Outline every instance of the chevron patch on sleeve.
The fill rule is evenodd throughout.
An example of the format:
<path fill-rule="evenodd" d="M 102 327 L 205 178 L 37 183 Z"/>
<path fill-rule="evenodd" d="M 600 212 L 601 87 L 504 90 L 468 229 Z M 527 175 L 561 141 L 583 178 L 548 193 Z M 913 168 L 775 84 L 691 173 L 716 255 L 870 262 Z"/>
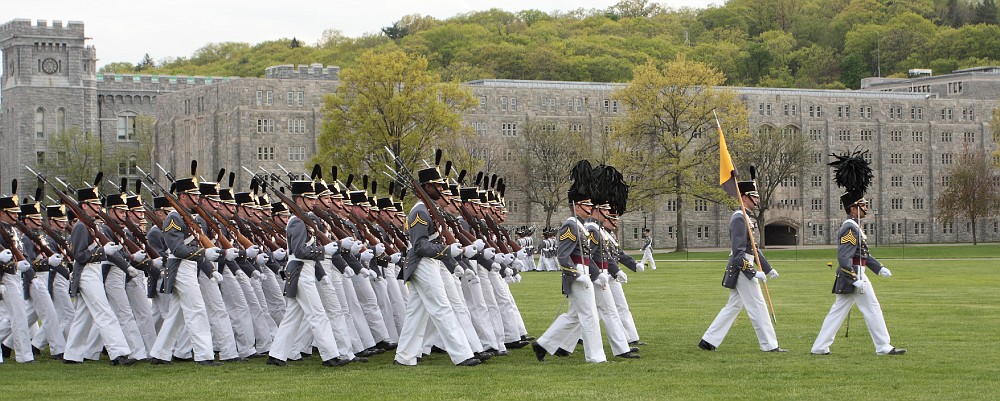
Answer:
<path fill-rule="evenodd" d="M 857 245 L 857 240 L 852 231 L 849 230 L 845 235 L 841 237 L 840 242 L 842 244 L 847 244 L 849 243 L 853 245 Z"/>
<path fill-rule="evenodd" d="M 419 215 L 415 215 L 415 217 L 412 222 L 409 223 L 408 228 L 412 228 L 416 226 L 417 224 L 428 225 L 428 223 L 422 219 Z"/>
<path fill-rule="evenodd" d="M 567 239 L 571 241 L 577 241 L 577 237 L 573 234 L 571 229 L 567 228 L 564 233 L 559 236 L 559 240 L 561 241 Z"/>
<path fill-rule="evenodd" d="M 173 229 L 178 231 L 182 231 L 182 229 L 178 224 L 177 226 L 176 221 L 170 221 L 170 222 L 167 226 L 163 231 L 165 232 L 170 231 Z"/>

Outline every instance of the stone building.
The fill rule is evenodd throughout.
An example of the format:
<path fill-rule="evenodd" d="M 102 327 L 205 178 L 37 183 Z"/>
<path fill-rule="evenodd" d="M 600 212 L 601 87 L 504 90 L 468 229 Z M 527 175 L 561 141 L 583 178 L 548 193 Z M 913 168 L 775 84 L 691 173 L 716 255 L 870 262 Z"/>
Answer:
<path fill-rule="evenodd" d="M 9 191 L 10 178 L 31 179 L 22 165 L 35 165 L 45 155 L 48 136 L 71 127 L 99 136 L 108 153 L 140 151 L 135 133 L 137 119 L 144 115 L 156 120 L 151 159 L 177 175 L 186 175 L 192 158 L 200 161 L 199 175 L 212 180 L 220 167 L 237 170 L 240 186 L 249 182 L 249 175 L 238 166 L 280 172 L 280 165 L 301 173 L 304 162 L 316 153 L 322 118 L 323 96 L 336 90 L 339 68 L 319 65 L 269 67 L 262 78 L 237 78 L 96 74 L 96 49 L 86 45 L 83 23 L 16 20 L 0 25 L 0 48 L 3 65 L 0 98 L 0 190 Z M 971 241 L 971 231 L 967 223 L 944 224 L 935 215 L 934 204 L 941 187 L 949 182 L 945 170 L 966 150 L 990 152 L 996 149 L 996 139 L 987 124 L 1000 96 L 1000 67 L 985 67 L 904 79 L 866 78 L 860 91 L 757 88 L 733 88 L 748 108 L 751 131 L 780 131 L 804 135 L 814 148 L 813 161 L 804 174 L 781 184 L 764 228 L 769 244 L 831 244 L 844 215 L 839 206 L 840 191 L 831 180 L 828 154 L 860 148 L 871 149 L 875 178 L 870 194 L 873 214 L 864 225 L 877 244 Z M 624 84 L 509 80 L 477 80 L 466 84 L 480 102 L 464 118 L 476 135 L 501 142 L 519 136 L 529 123 L 546 129 L 585 132 L 596 138 L 611 131 L 613 119 L 625 112 L 611 95 Z M 731 210 L 697 199 L 685 207 L 687 247 L 728 247 L 727 223 Z M 652 228 L 656 248 L 670 248 L 676 246 L 675 204 L 665 199 L 659 210 L 632 212 L 622 220 L 623 244 L 628 247 L 639 246 L 641 227 Z M 509 195 L 510 224 L 544 225 L 542 212 Z M 979 240 L 1000 241 L 997 218 L 979 224 Z M 101 167 L 106 171 L 134 177 L 135 167 L 128 162 Z M 34 190 L 23 185 L 22 196 Z M 474 154 L 489 150 L 471 149 Z"/>

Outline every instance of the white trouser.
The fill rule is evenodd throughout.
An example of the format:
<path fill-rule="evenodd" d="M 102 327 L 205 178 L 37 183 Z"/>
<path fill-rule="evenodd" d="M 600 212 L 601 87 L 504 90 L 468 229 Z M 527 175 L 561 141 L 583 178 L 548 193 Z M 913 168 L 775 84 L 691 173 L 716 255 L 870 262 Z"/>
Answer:
<path fill-rule="evenodd" d="M 0 328 L 0 338 L 6 339 L 5 343 L 14 350 L 17 362 L 28 362 L 33 361 L 32 347 L 26 308 L 23 291 L 22 281 L 19 273 L 14 274 L 3 274 L 3 285 L 5 289 L 3 300 L 7 319 Z"/>
<path fill-rule="evenodd" d="M 92 327 L 96 325 L 111 360 L 121 356 L 127 356 L 131 352 L 127 341 L 115 314 L 110 305 L 106 294 L 102 271 L 100 263 L 90 263 L 83 267 L 79 284 L 79 293 L 76 298 L 74 318 L 70 327 L 64 359 L 73 361 L 82 362 L 84 358 L 91 355 L 88 338 Z"/>
<path fill-rule="evenodd" d="M 169 345 L 169 349 L 173 349 L 173 357 L 178 358 L 191 359 L 193 356 L 193 349 L 191 343 L 189 334 L 183 325 L 177 335 L 174 344 Z M 173 297 L 169 294 L 163 294 L 157 293 L 156 297 L 152 298 L 154 309 L 159 316 L 157 324 L 157 333 L 159 333 L 165 319 L 169 312 L 171 302 Z M 162 275 L 154 287 L 158 290 L 162 282 L 164 275 Z"/>
<path fill-rule="evenodd" d="M 848 315 L 853 305 L 857 305 L 864 319 L 875 348 L 877 354 L 885 354 L 893 349 L 880 305 L 872 285 L 864 273 L 861 274 L 863 287 L 850 294 L 835 294 L 836 299 L 824 321 L 818 336 L 812 348 L 812 353 L 821 354 L 830 352 L 830 348 L 843 321 Z"/>
<path fill-rule="evenodd" d="M 240 286 L 252 318 L 252 324 L 254 328 L 255 348 L 258 352 L 268 352 L 273 344 L 273 337 L 276 331 L 276 324 L 265 310 L 253 286 L 252 280 L 240 269 L 235 275 L 236 280 Z"/>
<path fill-rule="evenodd" d="M 140 271 L 136 277 L 129 279 L 126 283 L 125 289 L 135 321 L 146 348 L 147 353 L 151 349 L 156 337 L 156 331 L 152 316 L 152 312 L 150 300 L 147 296 L 147 279 L 145 274 Z"/>
<path fill-rule="evenodd" d="M 337 314 L 341 315 L 342 323 L 338 323 L 330 322 L 333 324 L 343 324 L 344 328 L 349 336 L 350 343 L 352 354 L 360 352 L 366 348 L 363 343 L 358 331 L 357 327 L 351 315 L 351 310 L 348 303 L 348 295 L 346 287 L 354 288 L 339 270 L 335 268 L 329 270 L 334 293 L 337 297 L 341 309 L 333 311 Z M 374 344 L 373 338 L 371 343 Z"/>
<path fill-rule="evenodd" d="M 521 335 L 517 317 L 517 313 L 505 281 L 498 272 L 490 271 L 489 276 L 495 297 L 502 317 L 503 331 L 502 341 L 506 343 L 519 341 Z"/>
<path fill-rule="evenodd" d="M 479 282 L 471 282 L 470 276 L 479 279 L 475 272 L 467 274 L 466 278 L 460 280 L 462 289 L 469 311 L 472 322 L 481 343 L 485 346 L 494 350 L 499 350 L 498 340 L 495 334 L 494 327 L 490 321 L 488 309 Z"/>
<path fill-rule="evenodd" d="M 557 271 L 559 270 L 557 262 L 554 257 L 549 257 L 541 256 L 539 259 L 539 271 Z"/>
<path fill-rule="evenodd" d="M 608 340 L 614 355 L 620 355 L 630 350 L 623 326 L 609 284 L 602 286 L 594 284 L 596 307 L 607 334 Z"/>
<path fill-rule="evenodd" d="M 322 359 L 326 361 L 340 356 L 327 315 L 323 308 L 316 283 L 315 274 L 315 261 L 307 260 L 303 262 L 297 285 L 297 292 L 295 298 L 287 298 L 282 321 L 279 326 L 269 353 L 270 356 L 283 361 L 292 356 L 292 352 L 299 352 L 293 348 L 300 329 L 307 329 L 311 331 L 313 338 L 313 344 L 319 349 Z"/>
<path fill-rule="evenodd" d="M 114 312 L 121 326 L 133 358 L 138 359 L 144 359 L 148 357 L 148 351 L 138 327 L 125 288 L 127 278 L 127 274 L 121 269 L 116 266 L 110 266 L 108 275 L 105 281 L 105 288 L 109 304 Z"/>
<path fill-rule="evenodd" d="M 329 285 L 325 280 L 318 285 L 321 299 L 331 325 L 332 332 L 337 345 L 338 350 L 341 355 L 352 358 L 354 353 L 352 345 L 353 341 L 352 336 L 348 328 L 348 307 L 340 302 L 342 298 L 337 293 L 342 291 L 343 283 L 343 275 L 336 270 L 329 258 L 324 258 L 321 265 L 329 278 Z"/>
<path fill-rule="evenodd" d="M 397 332 L 401 330 L 405 314 L 405 300 L 400 289 L 399 282 L 396 278 L 399 267 L 393 264 L 390 264 L 385 270 L 385 282 L 390 302 L 392 319 Z M 383 313 L 387 313 L 385 310 Z"/>
<path fill-rule="evenodd" d="M 537 341 L 549 354 L 554 354 L 561 346 L 569 341 L 573 342 L 582 337 L 586 361 L 598 363 L 607 361 L 603 347 L 594 292 L 593 283 L 574 281 L 571 286 L 571 292 L 568 297 L 569 304 L 567 313 L 561 314 Z"/>
<path fill-rule="evenodd" d="M 362 309 L 356 293 L 352 278 L 344 277 L 343 280 L 344 293 L 347 299 L 347 303 L 349 310 L 349 324 L 353 322 L 356 332 L 362 344 L 362 350 L 373 347 L 376 343 L 370 327 L 368 326 L 366 317 Z"/>
<path fill-rule="evenodd" d="M 193 358 L 197 361 L 206 361 L 214 359 L 211 329 L 208 314 L 197 277 L 198 273 L 197 262 L 189 260 L 180 260 L 173 288 L 169 309 L 155 343 L 150 353 L 153 358 L 170 361 L 175 344 L 180 345 L 178 335 L 181 327 L 186 327 L 193 349 Z M 161 297 L 169 295 L 160 293 Z"/>
<path fill-rule="evenodd" d="M 474 356 L 472 352 L 451 306 L 442 281 L 442 269 L 447 275 L 447 270 L 442 262 L 429 258 L 420 258 L 417 266 L 410 277 L 410 295 L 407 302 L 406 315 L 395 357 L 396 362 L 406 365 L 416 365 L 416 358 L 420 356 L 428 321 L 435 326 L 453 363 L 458 364 Z"/>
<path fill-rule="evenodd" d="M 639 338 L 632 314 L 629 307 L 624 293 L 622 284 L 616 280 L 612 279 L 609 285 L 615 302 L 622 325 L 625 331 L 626 339 L 629 343 L 635 342 L 639 340 Z"/>
<path fill-rule="evenodd" d="M 642 264 L 649 267 L 653 270 L 657 269 L 656 268 L 655 259 L 654 261 L 653 256 L 651 248 L 646 248 L 643 252 L 643 256 L 640 262 Z"/>
<path fill-rule="evenodd" d="M 489 322 L 493 328 L 494 335 L 500 348 L 496 348 L 497 351 L 506 351 L 504 336 L 503 316 L 498 305 L 494 291 L 491 277 L 489 270 L 477 264 L 476 269 L 480 287 L 489 316 Z"/>
<path fill-rule="evenodd" d="M 775 332 L 757 279 L 749 279 L 740 271 L 735 290 L 730 288 L 730 295 L 727 303 L 720 311 L 703 336 L 702 339 L 716 347 L 720 346 L 728 332 L 741 310 L 745 308 L 759 341 L 761 351 L 768 351 L 779 347 Z"/>
<path fill-rule="evenodd" d="M 385 341 L 391 342 L 378 301 L 371 283 L 368 278 L 363 277 L 360 273 L 351 278 L 355 291 L 358 300 L 365 319 L 376 342 Z"/>
<path fill-rule="evenodd" d="M 213 348 L 219 352 L 219 359 L 233 359 L 239 357 L 235 341 L 235 337 L 230 319 L 220 292 L 219 285 L 215 280 L 199 273 L 198 276 L 199 285 L 209 319 L 210 326 L 213 344 Z"/>
<path fill-rule="evenodd" d="M 393 310 L 389 296 L 385 278 L 376 277 L 368 279 L 376 296 L 385 328 L 388 335 L 388 342 L 393 343 L 398 343 L 398 328 L 396 327 L 392 312 Z"/>
<path fill-rule="evenodd" d="M 267 305 L 267 309 L 274 322 L 280 322 L 282 319 L 285 305 L 282 290 L 282 283 L 270 268 L 264 267 L 261 274 L 261 285 L 265 298 L 263 302 Z"/>
<path fill-rule="evenodd" d="M 55 276 L 52 282 L 52 291 L 51 295 L 55 308 L 64 331 L 64 336 L 68 338 L 69 329 L 73 319 L 75 309 L 69 295 L 69 280 L 56 272 L 49 272 Z"/>
<path fill-rule="evenodd" d="M 472 321 L 469 310 L 459 287 L 459 280 L 446 269 L 442 269 L 441 272 L 442 283 L 457 320 L 473 353 L 478 353 L 484 350 L 483 345 L 479 338 Z M 463 269 L 460 265 L 455 269 Z"/>
<path fill-rule="evenodd" d="M 51 355 L 63 354 L 65 350 L 65 332 L 51 297 L 48 292 L 48 283 L 49 275 L 57 273 L 43 272 L 36 272 L 35 277 L 30 284 L 30 298 L 29 302 L 38 318 L 30 321 L 41 320 L 42 324 L 38 338 L 33 339 L 36 347 L 41 348 L 42 339 L 44 339 L 49 345 Z"/>
<path fill-rule="evenodd" d="M 221 294 L 231 323 L 236 345 L 237 351 L 240 357 L 246 358 L 257 353 L 255 346 L 255 333 L 250 311 L 241 287 L 230 269 L 227 267 L 222 270 L 223 281 L 221 284 Z"/>

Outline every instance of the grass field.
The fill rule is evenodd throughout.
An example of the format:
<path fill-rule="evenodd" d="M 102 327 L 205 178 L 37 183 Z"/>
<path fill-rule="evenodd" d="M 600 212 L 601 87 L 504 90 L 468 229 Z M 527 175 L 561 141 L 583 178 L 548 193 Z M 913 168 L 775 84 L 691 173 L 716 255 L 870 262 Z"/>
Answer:
<path fill-rule="evenodd" d="M 844 326 L 829 356 L 811 356 L 808 351 L 834 298 L 830 291 L 834 276 L 825 261 L 833 260 L 833 249 L 801 251 L 766 251 L 782 276 L 768 284 L 777 314 L 777 336 L 786 354 L 761 353 L 748 319 L 742 314 L 717 352 L 698 350 L 697 341 L 726 300 L 727 290 L 721 287 L 722 263 L 717 261 L 674 261 L 675 254 L 664 254 L 658 270 L 632 274 L 625 288 L 641 337 L 650 344 L 642 347 L 642 360 L 627 360 L 611 357 L 609 364 L 584 364 L 581 350 L 566 359 L 550 356 L 540 364 L 527 347 L 473 368 L 452 367 L 445 355 L 431 355 L 415 368 L 392 366 L 390 353 L 375 357 L 367 364 L 354 364 L 341 368 L 322 368 L 318 356 L 282 369 L 265 365 L 262 359 L 207 369 L 186 362 L 165 366 L 140 365 L 113 369 L 105 360 L 74 367 L 45 359 L 27 366 L 8 361 L 0 366 L 0 399 L 166 399 L 588 399 L 697 399 L 956 400 L 1000 400 L 1000 352 L 997 345 L 1000 312 L 1000 245 L 982 245 L 975 247 L 906 247 L 906 259 L 883 258 L 895 275 L 889 279 L 871 277 L 882 304 L 893 345 L 910 350 L 903 356 L 876 356 L 859 311 L 852 312 L 850 338 L 844 338 Z M 540 335 L 554 319 L 561 303 L 558 274 L 531 272 L 512 288 L 531 335 Z M 700 254 L 698 259 L 723 259 L 725 255 Z M 880 250 L 893 257 L 891 247 L 873 251 L 878 258 Z"/>

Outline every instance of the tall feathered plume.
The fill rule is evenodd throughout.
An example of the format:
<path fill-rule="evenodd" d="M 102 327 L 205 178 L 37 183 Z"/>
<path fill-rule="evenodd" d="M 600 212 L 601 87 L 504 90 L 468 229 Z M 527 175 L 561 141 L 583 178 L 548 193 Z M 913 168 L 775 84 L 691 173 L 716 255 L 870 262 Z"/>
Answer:
<path fill-rule="evenodd" d="M 588 160 L 583 159 L 579 161 L 570 171 L 570 177 L 572 181 L 571 185 L 568 191 L 570 201 L 585 199 L 590 197 L 593 192 L 592 182 L 593 168 Z"/>
<path fill-rule="evenodd" d="M 459 185 L 464 185 L 463 181 L 467 173 L 468 172 L 464 169 L 460 171 L 456 181 Z"/>
<path fill-rule="evenodd" d="M 104 173 L 100 171 L 99 171 L 96 176 L 93 185 L 92 183 L 92 187 L 97 187 L 100 183 L 104 176 Z M 14 191 L 15 193 L 17 192 L 15 191 Z"/>
<path fill-rule="evenodd" d="M 125 193 L 127 190 L 127 183 L 128 179 L 124 177 L 120 179 L 119 188 L 119 193 Z"/>
<path fill-rule="evenodd" d="M 217 178 L 215 182 L 221 184 L 223 179 L 224 178 L 225 178 L 226 169 L 225 168 L 221 168 L 217 175 Z"/>
<path fill-rule="evenodd" d="M 312 170 L 310 177 L 313 180 L 321 179 L 322 177 L 322 170 L 320 165 L 319 164 L 315 164 Z"/>
<path fill-rule="evenodd" d="M 232 188 L 235 182 L 236 177 L 235 172 L 231 172 L 229 173 L 228 186 L 230 188 Z"/>
<path fill-rule="evenodd" d="M 841 155 L 831 154 L 836 160 L 827 164 L 834 168 L 834 178 L 837 185 L 844 188 L 849 192 L 857 192 L 864 193 L 871 183 L 873 176 L 873 172 L 865 158 L 869 154 L 867 150 L 863 151 L 855 149 L 855 151 Z"/>
<path fill-rule="evenodd" d="M 192 160 L 191 163 L 191 175 L 192 177 L 196 177 L 197 175 L 197 167 L 198 163 L 197 160 Z"/>

